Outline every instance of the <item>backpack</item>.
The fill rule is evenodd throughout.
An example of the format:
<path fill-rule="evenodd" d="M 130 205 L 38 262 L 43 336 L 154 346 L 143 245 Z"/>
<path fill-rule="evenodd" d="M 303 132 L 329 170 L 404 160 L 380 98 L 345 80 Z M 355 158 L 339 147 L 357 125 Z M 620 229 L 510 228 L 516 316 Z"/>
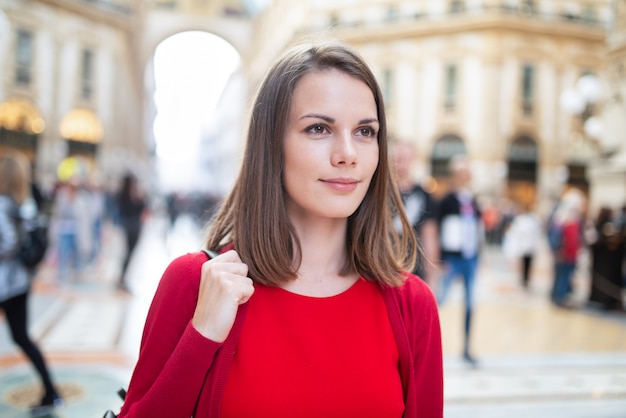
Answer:
<path fill-rule="evenodd" d="M 23 235 L 20 248 L 18 252 L 17 257 L 23 265 L 29 269 L 34 269 L 40 264 L 45 257 L 49 242 L 48 235 L 48 226 L 47 222 L 37 222 L 33 225 L 29 225 L 25 228 L 25 232 Z"/>

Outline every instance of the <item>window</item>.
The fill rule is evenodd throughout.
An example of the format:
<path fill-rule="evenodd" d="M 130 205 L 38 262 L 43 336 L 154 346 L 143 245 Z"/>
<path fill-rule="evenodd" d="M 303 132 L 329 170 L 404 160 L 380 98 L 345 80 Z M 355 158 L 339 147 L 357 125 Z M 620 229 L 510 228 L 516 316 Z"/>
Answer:
<path fill-rule="evenodd" d="M 434 177 L 445 177 L 449 176 L 449 162 L 452 157 L 458 154 L 466 154 L 465 144 L 461 138 L 454 134 L 446 134 L 437 140 L 434 146 L 431 159 L 431 175 Z"/>
<path fill-rule="evenodd" d="M 590 5 L 585 5 L 582 11 L 581 17 L 584 22 L 591 23 L 596 23 L 597 20 L 596 11 L 594 7 Z"/>
<path fill-rule="evenodd" d="M 525 14 L 532 14 L 536 12 L 536 8 L 533 0 L 523 0 L 521 6 L 521 12 Z"/>
<path fill-rule="evenodd" d="M 393 22 L 398 20 L 398 11 L 396 7 L 395 6 L 391 6 L 387 8 L 387 13 L 386 20 L 389 22 Z"/>
<path fill-rule="evenodd" d="M 33 49 L 33 34 L 28 31 L 19 29 L 17 32 L 15 59 L 15 83 L 20 84 L 28 85 L 31 83 L 32 73 Z"/>
<path fill-rule="evenodd" d="M 460 13 L 464 11 L 465 11 L 465 5 L 463 0 L 453 0 L 450 2 L 449 9 L 451 14 Z"/>
<path fill-rule="evenodd" d="M 524 65 L 522 75 L 522 111 L 525 116 L 530 116 L 533 114 L 534 98 L 534 86 L 535 70 L 532 65 Z"/>
<path fill-rule="evenodd" d="M 456 64 L 448 64 L 445 69 L 445 87 L 444 108 L 447 113 L 452 113 L 456 110 L 457 94 L 457 85 L 458 73 Z"/>
<path fill-rule="evenodd" d="M 81 59 L 81 96 L 83 99 L 87 99 L 91 98 L 93 91 L 93 70 L 94 66 L 93 63 L 94 59 L 93 52 L 88 49 L 83 49 Z"/>
<path fill-rule="evenodd" d="M 177 8 L 177 1 L 175 0 L 155 0 L 153 4 L 155 8 L 160 9 L 166 9 L 173 10 Z"/>
<path fill-rule="evenodd" d="M 508 171 L 508 181 L 528 181 L 534 183 L 537 181 L 537 175 L 538 155 L 539 151 L 536 141 L 532 138 L 528 136 L 521 136 L 514 141 L 510 146 L 509 150 Z"/>

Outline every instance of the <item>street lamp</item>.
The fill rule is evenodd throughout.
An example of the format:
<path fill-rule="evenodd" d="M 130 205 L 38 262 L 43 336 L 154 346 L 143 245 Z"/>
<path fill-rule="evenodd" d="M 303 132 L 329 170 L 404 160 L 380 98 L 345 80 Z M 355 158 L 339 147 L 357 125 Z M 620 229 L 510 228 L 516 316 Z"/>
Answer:
<path fill-rule="evenodd" d="M 585 74 L 576 81 L 575 86 L 565 89 L 560 96 L 560 104 L 562 109 L 568 114 L 578 116 L 580 125 L 578 132 L 579 137 L 582 133 L 582 141 L 589 141 L 598 152 L 598 155 L 602 158 L 607 158 L 614 154 L 618 147 L 609 147 L 602 141 L 603 129 L 603 120 L 596 114 L 603 98 L 604 90 L 599 80 L 594 74 Z"/>

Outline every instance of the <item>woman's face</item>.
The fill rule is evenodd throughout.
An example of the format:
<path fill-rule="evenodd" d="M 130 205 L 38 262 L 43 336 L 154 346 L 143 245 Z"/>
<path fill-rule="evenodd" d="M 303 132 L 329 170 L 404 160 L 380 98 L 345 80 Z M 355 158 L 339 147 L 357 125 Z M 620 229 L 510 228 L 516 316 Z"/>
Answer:
<path fill-rule="evenodd" d="M 284 139 L 284 168 L 283 179 L 286 196 L 287 211 L 292 221 L 296 218 L 306 219 L 310 217 L 335 218 L 347 218 L 358 208 L 368 189 L 379 160 L 378 135 L 379 125 L 376 105 L 373 94 L 367 85 L 360 80 L 336 69 L 330 69 L 307 74 L 298 83 L 294 91 Z"/>

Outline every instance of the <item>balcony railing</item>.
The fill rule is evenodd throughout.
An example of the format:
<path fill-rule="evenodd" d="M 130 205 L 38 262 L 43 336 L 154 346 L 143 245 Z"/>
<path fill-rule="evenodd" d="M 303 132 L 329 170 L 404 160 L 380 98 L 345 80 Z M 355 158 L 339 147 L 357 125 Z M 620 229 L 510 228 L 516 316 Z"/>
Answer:
<path fill-rule="evenodd" d="M 123 14 L 128 15 L 132 14 L 132 10 L 130 6 L 128 6 L 127 2 L 123 2 L 119 0 L 78 0 L 78 1 L 92 5 L 104 11 L 114 12 Z"/>
<path fill-rule="evenodd" d="M 538 10 L 522 6 L 518 7 L 502 4 L 500 5 L 485 5 L 474 7 L 454 8 L 441 13 L 423 13 L 403 14 L 397 11 L 392 14 L 381 13 L 380 18 L 375 20 L 367 19 L 346 21 L 335 15 L 330 16 L 331 26 L 336 29 L 366 27 L 374 26 L 381 27 L 396 24 L 405 24 L 413 22 L 424 22 L 430 20 L 444 20 L 465 19 L 469 17 L 492 16 L 504 16 L 517 17 L 521 19 L 538 20 L 549 22 L 559 22 L 577 24 L 602 29 L 607 29 L 609 23 L 601 20 L 594 16 L 585 16 L 577 15 L 567 12 L 543 13 Z"/>
<path fill-rule="evenodd" d="M 96 13 L 109 15 L 111 19 L 120 18 L 124 19 L 132 17 L 135 11 L 134 11 L 130 4 L 130 0 L 39 0 L 56 6 L 80 13 Z"/>

